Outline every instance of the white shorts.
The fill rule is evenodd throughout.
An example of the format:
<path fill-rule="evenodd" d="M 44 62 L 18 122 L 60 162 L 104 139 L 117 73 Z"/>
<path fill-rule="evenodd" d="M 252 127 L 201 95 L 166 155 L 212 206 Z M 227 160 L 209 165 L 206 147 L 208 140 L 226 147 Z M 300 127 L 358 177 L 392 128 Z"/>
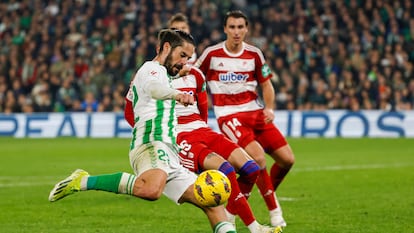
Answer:
<path fill-rule="evenodd" d="M 129 156 L 131 165 L 136 175 L 139 176 L 144 172 L 148 170 L 157 168 L 166 172 L 168 176 L 166 185 L 164 189 L 163 194 L 179 205 L 178 201 L 190 185 L 194 183 L 197 177 L 194 173 L 185 168 L 180 164 L 177 150 L 173 145 L 164 143 L 160 141 L 154 141 L 137 147 L 130 151 Z"/>

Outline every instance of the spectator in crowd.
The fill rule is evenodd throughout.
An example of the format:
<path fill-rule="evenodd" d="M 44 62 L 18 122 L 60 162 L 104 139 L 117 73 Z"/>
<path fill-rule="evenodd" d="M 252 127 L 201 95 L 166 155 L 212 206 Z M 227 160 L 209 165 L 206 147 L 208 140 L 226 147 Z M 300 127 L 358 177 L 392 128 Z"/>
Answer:
<path fill-rule="evenodd" d="M 99 104 L 95 97 L 94 93 L 92 92 L 86 92 L 83 98 L 83 102 L 81 103 L 81 107 L 83 111 L 88 112 L 95 112 L 98 110 Z"/>

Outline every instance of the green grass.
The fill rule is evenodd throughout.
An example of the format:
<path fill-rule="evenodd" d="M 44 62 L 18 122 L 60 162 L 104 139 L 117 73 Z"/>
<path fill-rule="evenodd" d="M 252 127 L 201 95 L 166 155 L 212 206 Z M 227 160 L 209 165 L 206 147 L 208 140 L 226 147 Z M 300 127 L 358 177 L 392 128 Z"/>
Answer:
<path fill-rule="evenodd" d="M 111 173 L 119 171 L 131 172 L 128 157 L 129 139 L 76 139 L 70 138 L 48 139 L 24 139 L 0 138 L 0 232 L 14 233 L 27 232 L 33 233 L 96 232 L 132 233 L 141 232 L 211 232 L 208 222 L 202 211 L 188 204 L 178 206 L 164 197 L 155 202 L 144 201 L 130 196 L 94 191 L 78 193 L 55 203 L 49 203 L 47 199 L 49 192 L 55 183 L 69 174 L 76 168 L 82 168 L 93 174 Z M 285 233 L 347 233 L 351 232 L 372 233 L 389 232 L 410 233 L 414 231 L 414 140 L 410 139 L 291 139 L 289 141 L 296 155 L 296 164 L 278 190 L 278 195 L 284 211 L 284 216 L 288 223 Z M 268 223 L 268 214 L 256 188 L 249 200 L 259 222 Z M 238 218 L 237 225 L 239 233 L 249 232 Z"/>

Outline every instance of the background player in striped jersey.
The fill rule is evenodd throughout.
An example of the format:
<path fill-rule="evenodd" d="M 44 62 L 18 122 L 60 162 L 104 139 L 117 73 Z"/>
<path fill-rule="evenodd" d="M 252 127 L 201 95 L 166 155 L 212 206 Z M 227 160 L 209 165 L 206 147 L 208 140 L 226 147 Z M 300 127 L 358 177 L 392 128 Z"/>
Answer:
<path fill-rule="evenodd" d="M 207 125 L 207 94 L 205 88 L 205 77 L 198 68 L 191 67 L 189 72 L 186 76 L 172 80 L 173 87 L 180 91 L 188 93 L 194 96 L 195 104 L 187 107 L 180 105 L 176 105 L 176 110 L 178 118 L 177 131 L 177 142 L 181 148 L 180 153 L 180 159 L 183 166 L 194 172 L 199 173 L 205 170 L 214 169 L 221 171 L 229 177 L 232 187 L 232 191 L 226 209 L 230 213 L 230 217 L 238 214 L 251 233 L 270 233 L 281 232 L 281 227 L 274 228 L 258 224 L 255 218 L 246 197 L 249 196 L 258 175 L 259 166 L 244 150 L 221 134 L 214 131 Z M 235 168 L 239 176 L 237 179 Z M 235 222 L 234 217 L 231 222 Z"/>
<path fill-rule="evenodd" d="M 241 11 L 231 11 L 226 14 L 224 21 L 224 31 L 227 37 L 225 41 L 206 48 L 195 64 L 205 74 L 212 98 L 212 102 L 220 129 L 225 135 L 245 149 L 256 161 L 261 168 L 257 184 L 270 212 L 271 225 L 287 226 L 274 192 L 294 163 L 294 155 L 287 141 L 273 123 L 274 117 L 274 102 L 275 94 L 270 79 L 272 75 L 266 63 L 262 52 L 256 47 L 244 42 L 248 29 L 248 19 Z M 275 161 L 270 170 L 270 178 L 266 167 L 265 152 L 269 154 Z M 260 103 L 257 91 L 258 84 L 262 91 L 264 106 Z"/>
<path fill-rule="evenodd" d="M 188 19 L 183 13 L 176 13 L 170 18 L 167 25 L 169 29 L 177 29 L 186 32 L 190 34 L 190 27 Z M 195 52 L 191 55 L 193 56 L 188 60 L 187 64 L 194 64 L 197 58 L 197 54 Z"/>
<path fill-rule="evenodd" d="M 186 106 L 194 103 L 194 98 L 190 95 L 172 88 L 170 84 L 170 76 L 176 76 L 194 52 L 194 40 L 189 34 L 181 31 L 165 30 L 159 33 L 160 47 L 156 57 L 152 61 L 148 61 L 142 65 L 135 75 L 126 98 L 127 102 L 125 110 L 126 120 L 133 126 L 129 157 L 133 169 L 136 175 L 121 172 L 107 175 L 90 176 L 86 171 L 78 170 L 66 179 L 58 183 L 50 193 L 49 200 L 53 202 L 77 191 L 98 190 L 132 195 L 144 199 L 153 201 L 159 199 L 163 194 L 178 204 L 188 202 L 203 209 L 209 220 L 212 227 L 216 233 L 235 233 L 236 231 L 233 225 L 228 222 L 223 206 L 207 208 L 199 206 L 193 192 L 193 187 L 196 175 L 180 165 L 178 153 L 175 142 L 176 132 L 175 134 L 176 116 L 174 111 L 175 101 Z"/>

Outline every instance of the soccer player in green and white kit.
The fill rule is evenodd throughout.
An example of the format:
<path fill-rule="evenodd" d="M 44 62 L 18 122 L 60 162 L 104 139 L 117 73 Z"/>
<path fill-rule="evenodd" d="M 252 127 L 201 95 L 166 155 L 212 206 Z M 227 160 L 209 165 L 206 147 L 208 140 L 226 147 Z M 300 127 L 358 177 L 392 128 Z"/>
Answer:
<path fill-rule="evenodd" d="M 135 175 L 122 172 L 111 174 L 91 176 L 85 171 L 78 169 L 64 180 L 56 184 L 49 196 L 49 201 L 53 202 L 79 191 L 98 190 L 131 195 L 148 200 L 157 200 L 163 194 L 178 204 L 186 202 L 191 203 L 201 208 L 206 214 L 215 233 L 235 233 L 236 231 L 233 225 L 227 221 L 223 205 L 209 208 L 200 206 L 194 197 L 193 186 L 197 176 L 180 165 L 175 142 L 176 131 L 175 133 L 176 118 L 174 110 L 175 102 L 185 105 L 193 104 L 194 100 L 192 96 L 172 88 L 170 83 L 171 77 L 177 75 L 194 52 L 195 43 L 192 37 L 185 32 L 166 29 L 159 33 L 160 46 L 157 56 L 151 61 L 144 63 L 135 75 L 126 98 L 131 106 L 126 106 L 126 115 L 133 114 L 135 120 L 129 154 L 131 165 L 134 170 Z M 132 114 L 127 109 L 133 109 Z"/>

